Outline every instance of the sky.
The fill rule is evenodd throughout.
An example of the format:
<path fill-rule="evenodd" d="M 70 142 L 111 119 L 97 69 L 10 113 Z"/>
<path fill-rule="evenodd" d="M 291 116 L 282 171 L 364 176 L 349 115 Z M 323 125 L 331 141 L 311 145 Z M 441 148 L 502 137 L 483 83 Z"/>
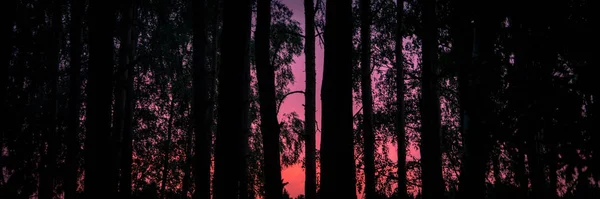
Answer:
<path fill-rule="evenodd" d="M 300 163 L 286 168 L 282 168 L 282 176 L 285 182 L 290 183 L 284 187 L 292 198 L 304 193 L 305 172 Z M 316 66 L 316 115 L 317 129 L 321 129 L 321 100 L 320 98 L 324 56 L 324 51 L 323 46 L 317 38 L 316 41 L 315 48 Z M 298 113 L 299 118 L 304 120 L 304 95 L 300 94 L 295 94 L 287 97 L 283 102 L 278 116 L 280 120 L 284 118 L 282 114 L 294 112 Z M 303 52 L 300 56 L 295 57 L 292 67 L 292 71 L 295 79 L 295 83 L 289 86 L 290 91 L 304 91 L 306 82 L 305 65 L 305 57 Z M 293 14 L 292 19 L 298 21 L 304 33 L 304 0 L 279 0 L 289 7 Z M 394 151 L 397 150 L 396 145 L 389 144 L 390 154 L 389 158 L 393 161 L 397 161 L 397 157 Z M 319 130 L 316 133 L 316 148 L 319 149 L 321 137 Z M 412 149 L 408 152 L 414 157 L 421 157 L 417 150 Z M 354 107 L 354 112 L 358 111 L 358 107 Z M 358 198 L 362 198 L 359 194 Z"/>
<path fill-rule="evenodd" d="M 305 172 L 300 163 L 287 168 L 283 168 L 282 175 L 284 181 L 290 183 L 285 187 L 292 198 L 304 193 Z M 316 69 L 316 119 L 318 125 L 318 129 L 320 129 L 321 119 L 321 106 L 320 97 L 322 77 L 324 52 L 322 47 L 317 40 L 315 45 Z M 304 95 L 300 94 L 295 94 L 287 97 L 282 104 L 279 114 L 279 118 L 283 118 L 284 113 L 296 112 L 302 120 L 304 117 Z M 292 67 L 292 71 L 295 79 L 295 84 L 290 85 L 290 90 L 295 91 L 300 90 L 304 91 L 306 82 L 305 65 L 305 57 L 303 52 L 301 55 L 295 58 L 295 62 Z M 293 14 L 292 18 L 300 23 L 304 33 L 304 0 L 280 0 L 292 10 Z M 316 144 L 318 150 L 320 147 L 320 133 L 316 132 Z"/>

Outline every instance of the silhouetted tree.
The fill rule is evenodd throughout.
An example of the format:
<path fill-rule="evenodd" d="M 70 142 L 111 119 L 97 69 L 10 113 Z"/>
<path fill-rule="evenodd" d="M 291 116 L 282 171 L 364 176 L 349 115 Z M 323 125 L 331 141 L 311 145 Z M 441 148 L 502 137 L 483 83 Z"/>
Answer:
<path fill-rule="evenodd" d="M 404 98 L 405 94 L 404 75 L 405 77 L 404 68 L 403 39 L 404 35 L 403 21 L 404 9 L 404 0 L 396 0 L 396 23 L 395 30 L 396 28 L 395 43 L 395 63 L 394 67 L 396 71 L 395 81 L 396 85 L 396 122 L 395 128 L 397 147 L 397 154 L 398 160 L 397 164 L 398 190 L 397 192 L 400 199 L 405 199 L 408 195 L 406 183 L 406 142 L 405 119 L 405 107 Z"/>
<path fill-rule="evenodd" d="M 206 42 L 206 12 L 205 0 L 192 2 L 193 11 L 194 15 L 193 20 L 193 45 L 194 49 L 193 54 L 193 104 L 193 119 L 195 139 L 195 155 L 193 167 L 196 190 L 193 198 L 209 198 L 210 194 L 210 174 L 211 156 L 210 151 L 212 143 L 212 135 L 207 120 L 212 120 L 212 118 L 207 118 L 207 112 L 209 108 L 208 95 L 208 87 L 207 82 L 209 81 L 205 58 Z"/>
<path fill-rule="evenodd" d="M 321 98 L 322 102 L 322 136 L 320 161 L 321 163 L 321 193 L 323 198 L 333 198 L 335 197 L 352 199 L 356 197 L 355 188 L 355 172 L 353 148 L 352 101 L 352 60 L 350 55 L 352 51 L 352 8 L 351 1 L 326 1 L 326 8 L 325 45 L 325 57 L 323 73 L 323 78 Z"/>
<path fill-rule="evenodd" d="M 113 30 L 115 26 L 115 4 L 110 2 L 90 1 L 88 16 L 92 16 L 89 21 L 89 49 L 90 47 L 89 74 L 87 88 L 86 131 L 86 137 L 85 150 L 86 154 L 85 183 L 84 187 L 87 196 L 102 197 L 113 197 L 116 193 L 116 182 L 113 182 L 113 173 L 114 145 L 111 132 L 111 114 L 113 62 Z"/>
<path fill-rule="evenodd" d="M 315 52 L 315 6 L 313 0 L 304 0 L 305 18 L 305 45 L 304 49 L 305 59 L 306 84 L 305 93 L 305 128 L 304 130 L 306 138 L 305 147 L 305 186 L 304 184 L 305 195 L 307 199 L 315 199 L 316 189 L 316 160 L 315 156 L 316 146 L 316 130 L 315 132 L 316 122 L 315 118 L 316 110 L 316 85 Z"/>
<path fill-rule="evenodd" d="M 47 84 L 47 89 L 49 92 L 45 104 L 44 104 L 46 124 L 43 138 L 47 146 L 42 155 L 42 162 L 40 174 L 39 197 L 43 199 L 48 199 L 53 198 L 55 186 L 56 160 L 59 142 L 59 138 L 57 132 L 57 114 L 58 76 L 58 72 L 60 65 L 60 48 L 61 50 L 60 41 L 62 28 L 62 12 L 63 0 L 54 0 L 49 10 L 52 18 L 51 27 L 48 31 L 47 37 L 49 41 L 53 41 L 46 47 L 47 58 L 46 56 Z"/>
<path fill-rule="evenodd" d="M 70 40 L 70 82 L 69 89 L 70 95 L 68 109 L 68 117 L 66 121 L 67 129 L 65 136 L 65 143 L 67 150 L 65 164 L 66 163 L 64 181 L 64 195 L 65 199 L 72 199 L 77 197 L 78 174 L 79 162 L 78 157 L 80 146 L 78 141 L 80 121 L 80 113 L 81 77 L 81 69 L 83 45 L 82 36 L 82 16 L 85 10 L 85 3 L 77 0 L 70 0 L 70 10 L 71 16 L 69 32 Z"/>
<path fill-rule="evenodd" d="M 371 199 L 375 198 L 375 165 L 374 160 L 375 146 L 375 135 L 373 129 L 373 111 L 371 75 L 371 43 L 370 39 L 371 35 L 371 2 L 368 0 L 360 0 L 361 24 L 361 46 L 362 44 L 361 53 L 361 93 L 363 113 L 362 127 L 364 147 L 364 152 L 363 156 L 364 160 L 365 176 L 365 191 L 367 199 Z"/>
<path fill-rule="evenodd" d="M 266 191 L 265 197 L 274 199 L 283 197 L 281 195 L 282 188 L 281 183 L 281 173 L 279 141 L 279 136 L 280 128 L 277 119 L 275 96 L 275 81 L 274 68 L 270 61 L 270 39 L 269 41 L 271 18 L 271 0 L 259 0 L 257 3 L 257 17 L 255 37 L 256 68 L 259 92 L 260 111 L 261 121 L 261 129 L 263 140 L 264 165 L 263 167 L 265 179 L 265 187 Z"/>
<path fill-rule="evenodd" d="M 442 176 L 442 169 L 440 143 L 440 110 L 439 87 L 437 78 L 439 74 L 438 63 L 438 50 L 436 16 L 435 0 L 427 0 L 422 2 L 423 7 L 422 16 L 423 29 L 422 36 L 422 72 L 421 77 L 422 91 L 421 89 L 422 100 L 420 104 L 421 116 L 421 145 L 420 149 L 421 155 L 422 178 L 423 199 L 433 199 L 442 198 L 444 194 L 444 184 Z"/>
<path fill-rule="evenodd" d="M 121 3 L 120 12 L 122 17 L 120 21 L 120 36 L 119 63 L 117 73 L 117 82 L 115 86 L 115 109 L 113 127 L 119 137 L 115 139 L 119 143 L 120 155 L 119 165 L 120 170 L 119 187 L 120 197 L 130 197 L 132 189 L 131 187 L 132 147 L 133 98 L 133 68 L 132 64 L 135 64 L 133 58 L 134 48 L 138 37 L 133 35 L 133 23 L 136 17 L 135 10 L 137 9 L 135 1 L 125 1 Z"/>
<path fill-rule="evenodd" d="M 251 0 L 245 0 L 241 2 L 231 2 L 225 1 L 223 11 L 223 40 L 228 42 L 222 46 L 222 52 L 221 60 L 222 66 L 219 75 L 219 83 L 218 87 L 219 97 L 218 101 L 219 113 L 217 125 L 217 133 L 215 147 L 215 162 L 214 187 L 213 198 L 217 199 L 222 198 L 236 198 L 238 193 L 237 189 L 244 169 L 243 165 L 245 140 L 244 136 L 246 127 L 245 124 L 247 117 L 244 113 L 249 108 L 243 105 L 248 104 L 248 96 L 244 94 L 248 88 L 249 80 L 249 69 L 245 69 L 249 66 L 248 47 L 250 30 Z"/>

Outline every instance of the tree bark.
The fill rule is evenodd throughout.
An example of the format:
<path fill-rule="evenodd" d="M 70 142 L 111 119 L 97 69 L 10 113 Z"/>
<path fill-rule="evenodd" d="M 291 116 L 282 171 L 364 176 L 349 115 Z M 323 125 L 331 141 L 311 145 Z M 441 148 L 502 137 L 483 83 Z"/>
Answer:
<path fill-rule="evenodd" d="M 133 66 L 129 66 L 133 56 L 134 42 L 137 38 L 132 36 L 135 5 L 134 1 L 124 1 L 121 5 L 121 13 L 122 15 L 121 24 L 119 58 L 119 66 L 117 76 L 117 82 L 115 90 L 115 112 L 113 124 L 116 134 L 115 140 L 117 141 L 120 152 L 114 154 L 121 154 L 116 157 L 120 160 L 115 165 L 120 168 L 120 179 L 117 172 L 117 176 L 120 182 L 119 185 L 120 195 L 125 198 L 130 196 L 131 192 L 132 140 L 133 105 Z"/>
<path fill-rule="evenodd" d="M 375 164 L 374 160 L 375 146 L 375 135 L 373 129 L 373 103 L 372 98 L 370 61 L 371 57 L 370 39 L 371 35 L 371 20 L 370 16 L 371 6 L 369 0 L 360 0 L 360 15 L 361 27 L 360 31 L 361 43 L 361 95 L 363 111 L 363 119 L 362 123 L 364 147 L 363 155 L 365 178 L 365 193 L 366 199 L 372 199 L 376 197 L 375 182 L 376 184 L 375 173 Z"/>
<path fill-rule="evenodd" d="M 396 84 L 396 125 L 395 129 L 397 146 L 398 147 L 397 152 L 398 161 L 397 165 L 398 187 L 398 194 L 400 199 L 407 199 L 408 195 L 406 183 L 407 182 L 406 175 L 406 142 L 405 119 L 405 113 L 404 96 L 405 92 L 404 77 L 404 69 L 403 40 L 404 32 L 402 27 L 403 23 L 404 7 L 404 0 L 397 0 L 396 17 L 397 25 L 396 23 L 395 52 L 396 62 L 394 66 L 397 73 L 395 78 Z"/>
<path fill-rule="evenodd" d="M 2 105 L 0 110 L 4 111 L 5 105 L 5 101 L 7 98 L 8 73 L 8 69 L 10 66 L 10 61 L 12 57 L 13 53 L 13 39 L 14 41 L 13 32 L 13 27 L 15 23 L 15 18 L 16 6 L 17 0 L 8 0 L 4 5 L 3 10 L 9 17 L 5 19 L 2 25 L 4 35 L 9 35 L 3 38 L 3 42 L 5 45 L 3 48 L 1 58 L 2 64 L 7 64 L 2 69 L 0 79 L 0 102 Z M 4 129 L 0 134 L 0 147 L 3 147 L 3 142 L 2 141 L 5 135 L 4 136 Z M 0 177 L 4 177 L 1 173 Z"/>
<path fill-rule="evenodd" d="M 270 63 L 270 42 L 269 38 L 270 34 L 271 10 L 271 0 L 258 0 L 257 5 L 257 20 L 255 36 L 256 62 L 257 77 L 258 83 L 261 123 L 260 127 L 262 132 L 263 141 L 264 163 L 263 170 L 265 177 L 265 199 L 277 199 L 282 197 L 281 172 L 279 145 L 279 138 L 280 128 L 277 119 L 275 95 L 275 81 L 274 68 Z"/>
<path fill-rule="evenodd" d="M 172 131 L 172 123 L 174 115 L 173 111 L 174 107 L 173 103 L 171 100 L 169 107 L 169 112 L 168 110 L 169 118 L 167 122 L 167 132 L 166 141 L 164 147 L 163 167 L 161 185 L 161 198 L 166 198 L 166 185 L 167 183 L 169 163 L 171 139 Z"/>
<path fill-rule="evenodd" d="M 352 54 L 352 10 L 351 1 L 326 1 L 325 51 L 325 56 L 321 97 L 322 101 L 322 127 L 321 158 L 321 187 L 320 192 L 321 198 L 341 198 L 356 199 L 356 186 L 353 134 L 352 91 L 352 59 L 350 55 Z"/>
<path fill-rule="evenodd" d="M 65 176 L 64 183 L 64 195 L 65 199 L 72 199 L 77 197 L 78 157 L 77 159 L 80 147 L 78 142 L 80 109 L 81 83 L 80 73 L 81 69 L 82 41 L 82 15 L 85 8 L 85 4 L 83 1 L 75 0 L 71 0 L 71 4 L 70 8 L 71 12 L 70 43 L 70 97 L 68 109 L 67 130 L 65 137 L 65 143 L 67 148 Z"/>
<path fill-rule="evenodd" d="M 247 120 L 247 114 L 249 98 L 247 94 L 249 89 L 249 40 L 251 20 L 251 0 L 244 0 L 242 1 L 228 1 L 224 2 L 223 16 L 223 40 L 228 42 L 223 45 L 221 52 L 221 57 L 222 69 L 219 73 L 218 98 L 219 115 L 217 125 L 217 134 L 215 150 L 215 161 L 213 199 L 230 198 L 238 198 L 238 191 L 231 190 L 238 190 L 240 180 L 243 172 L 247 168 L 243 167 L 244 159 L 244 145 L 247 145 L 246 129 L 245 120 Z"/>
<path fill-rule="evenodd" d="M 193 166 L 196 190 L 194 196 L 195 199 L 204 198 L 210 198 L 210 173 L 211 157 L 210 153 L 211 143 L 211 132 L 206 130 L 206 115 L 208 108 L 208 100 L 207 79 L 208 75 L 205 62 L 206 40 L 205 0 L 201 0 L 192 2 L 194 12 L 193 27 L 193 45 L 194 49 L 193 54 L 193 87 L 194 91 L 193 102 L 193 120 L 195 139 L 195 154 Z"/>
<path fill-rule="evenodd" d="M 89 18 L 89 49 L 90 53 L 89 64 L 89 75 L 87 87 L 88 102 L 87 103 L 86 129 L 87 129 L 85 145 L 86 154 L 85 179 L 85 193 L 87 197 L 92 197 L 111 198 L 115 196 L 116 190 L 112 175 L 114 165 L 112 156 L 114 148 L 111 136 L 111 116 L 113 61 L 113 50 L 114 46 L 112 30 L 114 29 L 115 21 L 115 1 L 103 1 L 93 0 L 89 2 L 89 16 L 95 16 Z"/>
<path fill-rule="evenodd" d="M 440 137 L 441 132 L 440 125 L 440 102 L 438 90 L 439 85 L 437 80 L 438 74 L 437 52 L 438 50 L 435 0 L 425 0 L 423 3 L 423 23 L 424 27 L 422 39 L 422 77 L 421 82 L 422 86 L 421 119 L 421 149 L 422 183 L 423 199 L 436 199 L 443 198 L 445 190 L 444 182 L 442 175 L 441 146 Z"/>
<path fill-rule="evenodd" d="M 62 14 L 61 9 L 63 4 L 63 0 L 54 0 L 51 7 L 52 17 L 52 23 L 48 38 L 51 43 L 48 49 L 47 71 L 49 71 L 48 76 L 48 87 L 50 91 L 45 105 L 46 123 L 46 134 L 44 135 L 47 146 L 45 150 L 45 154 L 42 158 L 42 162 L 40 176 L 39 198 L 44 199 L 49 199 L 53 198 L 55 185 L 54 183 L 56 170 L 56 159 L 59 140 L 57 133 L 57 90 L 58 72 L 60 65 L 60 42 L 62 26 Z"/>
<path fill-rule="evenodd" d="M 313 0 L 304 0 L 305 18 L 305 56 L 306 76 L 305 109 L 305 131 L 306 135 L 305 148 L 305 193 L 306 199 L 316 199 L 316 140 L 315 132 L 316 118 L 316 97 L 315 93 L 316 87 L 315 50 L 315 25 L 314 21 L 315 15 L 314 4 Z"/>
<path fill-rule="evenodd" d="M 465 147 L 465 154 L 463 157 L 463 163 L 460 179 L 459 191 L 460 197 L 479 198 L 485 197 L 486 189 L 486 178 L 487 164 L 492 143 L 489 143 L 489 127 L 484 126 L 494 121 L 485 121 L 486 116 L 484 112 L 492 112 L 490 109 L 491 105 L 490 96 L 492 88 L 489 88 L 491 78 L 485 76 L 494 66 L 490 65 L 493 61 L 494 36 L 493 31 L 495 22 L 490 14 L 493 9 L 486 5 L 476 3 L 475 20 L 474 30 L 470 28 L 471 19 L 467 17 L 462 17 L 464 13 L 468 13 L 468 6 L 467 2 L 462 2 L 457 8 L 457 15 L 461 16 L 457 25 L 460 30 L 457 34 L 462 42 L 459 51 L 460 55 L 458 57 L 460 65 L 459 73 L 460 83 L 460 103 L 461 105 L 463 142 Z"/>

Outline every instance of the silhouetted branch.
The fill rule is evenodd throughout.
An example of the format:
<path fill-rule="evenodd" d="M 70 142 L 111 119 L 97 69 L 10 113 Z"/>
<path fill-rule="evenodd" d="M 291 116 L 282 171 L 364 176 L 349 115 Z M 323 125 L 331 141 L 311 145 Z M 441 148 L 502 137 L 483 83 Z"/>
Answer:
<path fill-rule="evenodd" d="M 305 93 L 304 91 L 293 91 L 288 93 L 283 95 L 283 96 L 279 101 L 277 105 L 277 114 L 279 114 L 280 109 L 281 105 L 286 98 L 290 95 L 298 93 L 306 94 Z"/>
<path fill-rule="evenodd" d="M 353 119 L 356 118 L 357 115 L 362 111 L 363 107 L 361 106 L 359 110 L 353 115 Z"/>

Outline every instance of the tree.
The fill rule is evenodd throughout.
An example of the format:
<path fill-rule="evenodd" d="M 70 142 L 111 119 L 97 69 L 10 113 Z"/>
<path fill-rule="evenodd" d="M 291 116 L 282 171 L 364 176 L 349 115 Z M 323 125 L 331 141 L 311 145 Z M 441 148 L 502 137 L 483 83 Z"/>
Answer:
<path fill-rule="evenodd" d="M 211 140 L 212 134 L 206 120 L 212 120 L 212 118 L 206 118 L 208 109 L 213 107 L 208 107 L 208 87 L 207 85 L 208 77 L 205 60 L 206 40 L 206 34 L 205 5 L 204 0 L 192 2 L 194 16 L 193 21 L 193 45 L 194 49 L 193 54 L 193 102 L 193 121 L 195 138 L 195 155 L 193 167 L 194 169 L 194 177 L 196 185 L 196 191 L 193 198 L 210 198 L 210 174 L 211 156 L 210 151 L 212 142 Z"/>
<path fill-rule="evenodd" d="M 361 89 L 363 114 L 362 127 L 364 147 L 364 153 L 363 153 L 365 172 L 365 191 L 367 199 L 372 199 L 376 197 L 375 184 L 375 165 L 374 160 L 375 146 L 375 135 L 373 129 L 373 105 L 371 83 L 371 61 L 370 63 L 371 55 L 371 43 L 370 39 L 371 35 L 371 4 L 370 0 L 361 0 L 360 2 L 361 34 L 360 32 L 361 38 Z"/>
<path fill-rule="evenodd" d="M 356 198 L 355 187 L 355 172 L 353 146 L 352 79 L 352 61 L 351 57 L 352 49 L 352 8 L 351 1 L 326 1 L 325 47 L 325 56 L 321 97 L 322 101 L 322 131 L 321 154 L 321 193 L 323 198 L 347 198 L 352 199 Z"/>
<path fill-rule="evenodd" d="M 130 197 L 132 189 L 131 186 L 132 148 L 133 140 L 132 142 L 133 102 L 133 68 L 132 63 L 134 48 L 133 41 L 137 40 L 137 36 L 133 38 L 133 24 L 136 7 L 135 1 L 124 1 L 121 5 L 120 11 L 122 16 L 121 23 L 119 58 L 119 64 L 117 72 L 118 76 L 115 92 L 115 115 L 113 123 L 118 136 L 121 136 L 116 139 L 120 145 L 119 146 L 121 150 L 120 155 L 120 165 L 119 192 L 122 197 Z"/>
<path fill-rule="evenodd" d="M 277 119 L 275 92 L 275 81 L 274 68 L 270 61 L 270 42 L 271 4 L 271 0 L 259 0 L 257 3 L 257 21 L 255 36 L 256 39 L 255 44 L 257 78 L 258 80 L 261 123 L 260 127 L 263 137 L 264 167 L 266 198 L 271 199 L 282 198 L 281 174 L 279 139 L 280 128 Z"/>
<path fill-rule="evenodd" d="M 47 36 L 52 43 L 47 48 L 47 52 L 49 55 L 46 61 L 48 73 L 47 82 L 48 80 L 47 88 L 50 90 L 47 101 L 44 105 L 47 122 L 44 137 L 47 147 L 43 155 L 42 166 L 40 173 L 40 182 L 39 197 L 43 199 L 48 199 L 53 198 L 55 185 L 56 160 L 59 141 L 57 133 L 57 118 L 58 72 L 60 65 L 60 42 L 62 27 L 62 7 L 63 1 L 59 0 L 55 0 L 51 6 L 52 20 L 51 28 Z"/>
<path fill-rule="evenodd" d="M 66 173 L 64 179 L 64 190 L 66 199 L 72 199 L 76 197 L 77 188 L 78 166 L 79 168 L 77 155 L 78 157 L 80 145 L 78 141 L 80 117 L 80 112 L 81 79 L 80 75 L 81 71 L 82 47 L 82 17 L 85 7 L 85 3 L 77 0 L 71 0 L 70 10 L 71 14 L 70 39 L 70 58 L 70 95 L 68 108 L 67 131 L 65 135 L 65 144 L 67 149 L 66 160 Z"/>
<path fill-rule="evenodd" d="M 397 165 L 398 187 L 398 194 L 401 199 L 406 199 L 408 195 L 406 183 L 406 144 L 405 117 L 404 94 L 405 96 L 404 75 L 404 56 L 402 52 L 403 48 L 403 42 L 402 44 L 404 33 L 403 28 L 404 0 L 396 0 L 396 20 L 395 51 L 395 55 L 396 61 L 394 66 L 396 71 L 396 75 L 395 79 L 396 85 L 396 124 L 395 128 L 397 147 L 397 154 L 398 160 Z"/>
<path fill-rule="evenodd" d="M 113 30 L 115 22 L 115 10 L 113 2 L 89 1 L 89 16 L 95 16 L 90 18 L 89 23 L 89 49 L 90 53 L 89 64 L 89 74 L 87 89 L 88 99 L 87 104 L 85 154 L 86 152 L 85 183 L 85 194 L 89 196 L 110 198 L 116 194 L 116 183 L 113 178 L 113 155 L 114 145 L 111 130 L 112 73 L 113 65 Z"/>
<path fill-rule="evenodd" d="M 421 90 L 422 100 L 420 104 L 421 116 L 421 145 L 420 150 L 421 154 L 423 199 L 435 199 L 442 198 L 444 193 L 444 184 L 442 176 L 440 141 L 440 102 L 438 88 L 439 87 L 437 78 L 439 74 L 437 64 L 438 50 L 435 0 L 427 0 L 423 2 L 422 21 L 423 25 L 422 42 L 422 69 L 421 82 L 422 88 Z"/>
<path fill-rule="evenodd" d="M 219 97 L 218 101 L 219 113 L 217 128 L 217 133 L 215 147 L 215 160 L 214 191 L 213 198 L 217 199 L 224 198 L 236 198 L 238 194 L 237 188 L 242 176 L 244 153 L 244 146 L 247 139 L 244 136 L 246 127 L 245 122 L 247 116 L 243 113 L 249 109 L 245 105 L 248 101 L 248 96 L 243 94 L 249 89 L 249 66 L 248 47 L 250 31 L 251 0 L 245 0 L 241 2 L 224 2 L 223 15 L 223 40 L 229 42 L 223 45 L 221 58 L 222 68 L 219 73 L 219 83 L 218 87 Z"/>
<path fill-rule="evenodd" d="M 306 137 L 305 148 L 305 195 L 307 199 L 316 199 L 316 157 L 315 159 L 316 141 L 315 130 L 316 124 L 315 115 L 316 97 L 315 93 L 316 87 L 315 53 L 315 13 L 313 0 L 304 0 L 305 18 L 305 65 L 306 77 L 305 100 L 305 133 Z"/>

